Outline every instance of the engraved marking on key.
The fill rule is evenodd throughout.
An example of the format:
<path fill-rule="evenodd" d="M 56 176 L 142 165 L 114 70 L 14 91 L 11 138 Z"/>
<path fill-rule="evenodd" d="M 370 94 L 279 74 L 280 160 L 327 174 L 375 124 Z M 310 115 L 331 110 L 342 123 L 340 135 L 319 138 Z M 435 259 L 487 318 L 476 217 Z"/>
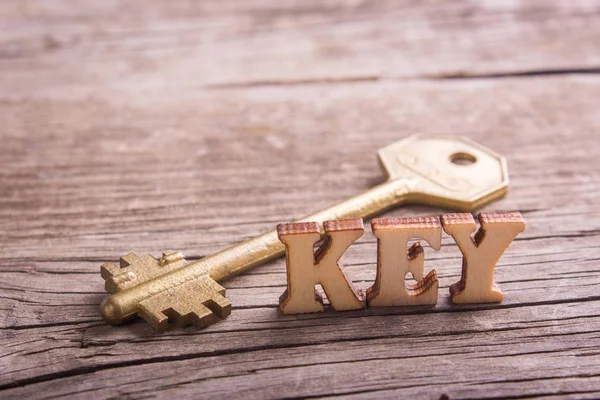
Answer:
<path fill-rule="evenodd" d="M 286 246 L 278 240 L 276 229 L 186 265 L 181 253 L 167 253 L 158 261 L 150 256 L 138 257 L 134 255 L 123 256 L 120 267 L 109 263 L 101 267 L 106 289 L 111 294 L 101 304 L 101 314 L 110 324 L 119 324 L 137 315 L 143 316 L 156 330 L 163 330 L 172 324 L 179 326 L 195 323 L 204 326 L 229 314 L 231 304 L 224 298 L 225 290 L 216 283 L 284 254 Z M 365 192 L 343 202 L 298 220 L 303 221 L 319 221 L 371 217 L 400 204 L 417 203 L 469 212 L 504 195 L 508 188 L 507 166 L 504 158 L 464 138 L 439 138 L 413 136 L 381 149 L 378 154 L 380 162 L 389 175 L 387 181 Z M 474 162 L 468 165 L 458 165 L 452 161 L 461 157 Z"/>

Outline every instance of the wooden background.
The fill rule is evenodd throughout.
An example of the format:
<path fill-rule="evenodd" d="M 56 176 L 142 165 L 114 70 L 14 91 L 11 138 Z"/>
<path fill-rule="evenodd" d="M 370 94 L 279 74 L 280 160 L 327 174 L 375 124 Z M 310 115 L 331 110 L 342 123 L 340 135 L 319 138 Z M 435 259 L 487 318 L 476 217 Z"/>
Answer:
<path fill-rule="evenodd" d="M 600 2 L 596 1 L 307 1 L 6 1 L 0 2 L 0 397 L 5 398 L 274 398 L 346 396 L 356 398 L 524 398 L 532 396 L 600 397 L 600 143 Z M 395 308 L 281 317 L 276 306 L 285 286 L 285 265 L 280 259 L 224 283 L 235 308 L 229 318 L 204 330 L 193 328 L 156 334 L 141 320 L 119 328 L 105 325 L 97 310 L 105 295 L 98 267 L 131 251 L 158 256 L 165 249 L 179 250 L 194 260 L 290 220 L 363 191 L 384 179 L 376 160 L 377 149 L 414 133 L 467 136 L 507 156 L 512 182 L 510 195 L 485 210 L 521 210 L 529 228 L 513 243 L 496 268 L 496 279 L 506 295 L 503 304 L 461 307 L 449 305 L 447 287 L 460 276 L 460 251 L 447 235 L 441 252 L 426 250 L 426 269 L 436 268 L 441 282 L 439 305 L 429 310 Z M 370 230 L 343 257 L 349 275 L 361 288 L 370 286 L 375 275 L 376 244 Z M 412 205 L 389 212 L 389 216 L 436 215 L 444 210 Z"/>

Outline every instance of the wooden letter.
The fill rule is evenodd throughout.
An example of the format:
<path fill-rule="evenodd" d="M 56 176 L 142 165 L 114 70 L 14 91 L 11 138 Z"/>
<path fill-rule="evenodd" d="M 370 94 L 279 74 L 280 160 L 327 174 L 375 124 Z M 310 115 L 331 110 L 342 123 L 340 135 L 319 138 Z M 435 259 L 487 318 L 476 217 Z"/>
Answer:
<path fill-rule="evenodd" d="M 286 245 L 287 279 L 287 289 L 280 298 L 280 311 L 285 314 L 320 312 L 324 310 L 322 298 L 315 291 L 315 284 L 321 284 L 333 308 L 337 310 L 351 310 L 365 308 L 365 300 L 362 291 L 357 290 L 343 272 L 342 267 L 338 261 L 349 246 L 363 234 L 364 230 L 362 219 L 358 218 L 349 220 L 324 221 L 325 239 L 316 252 L 313 251 L 314 245 L 321 237 L 317 222 L 312 222 L 281 224 L 277 226 L 278 238 Z"/>
<path fill-rule="evenodd" d="M 409 305 L 436 304 L 438 295 L 438 282 L 435 270 L 434 269 L 423 279 L 424 258 L 423 249 L 417 241 L 408 251 L 405 246 L 410 239 L 424 239 L 436 250 L 440 250 L 442 230 L 439 217 L 429 217 L 427 218 L 394 218 L 372 219 L 372 232 L 378 239 L 378 250 L 377 273 L 374 285 L 367 292 L 367 300 L 370 307 L 396 306 Z M 405 284 L 405 277 L 409 271 L 418 283 L 411 285 Z"/>
<path fill-rule="evenodd" d="M 472 239 L 471 234 L 476 231 L 477 227 L 471 214 L 447 214 L 442 216 L 442 222 L 445 232 L 451 235 L 458 245 L 463 255 L 462 273 L 461 280 L 451 285 L 450 290 L 452 302 L 457 304 L 472 303 L 481 303 L 502 302 L 503 294 L 494 281 L 494 267 L 508 246 L 520 232 L 526 228 L 520 212 L 498 212 L 496 213 L 481 213 L 478 217 L 481 226 Z"/>

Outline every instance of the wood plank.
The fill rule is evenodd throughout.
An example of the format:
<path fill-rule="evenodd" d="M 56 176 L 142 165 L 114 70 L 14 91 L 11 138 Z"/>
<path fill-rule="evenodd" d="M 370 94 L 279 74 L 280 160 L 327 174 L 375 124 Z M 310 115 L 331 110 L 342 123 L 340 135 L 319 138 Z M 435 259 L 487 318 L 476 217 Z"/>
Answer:
<path fill-rule="evenodd" d="M 600 256 L 596 243 L 597 236 L 565 238 L 559 232 L 555 238 L 534 240 L 517 240 L 499 263 L 496 274 L 496 280 L 507 294 L 506 299 L 502 304 L 482 306 L 485 308 L 554 301 L 570 301 L 595 296 L 596 272 L 595 265 Z M 101 321 L 96 308 L 105 295 L 97 264 L 89 263 L 89 274 L 49 273 L 24 273 L 5 270 L 0 276 L 4 309 L 9 310 L 0 327 L 14 329 L 52 325 L 55 321 L 78 323 Z M 280 260 L 225 282 L 229 296 L 234 304 L 234 313 L 237 308 L 277 308 L 279 295 L 284 291 L 286 282 L 284 261 Z M 456 246 L 447 243 L 439 253 L 427 249 L 426 268 L 435 268 L 439 277 L 442 297 L 436 310 L 453 310 L 446 301 L 447 288 L 460 278 L 460 253 Z M 373 284 L 376 259 L 376 243 L 372 241 L 358 244 L 350 249 L 344 259 L 348 275 L 361 288 L 365 289 Z M 70 264 L 61 264 L 61 271 Z M 529 224 L 538 221 L 534 219 Z"/>
<path fill-rule="evenodd" d="M 255 394 L 260 397 L 283 397 L 299 378 L 305 383 L 312 377 L 316 379 L 310 384 L 296 386 L 294 392 L 298 396 L 404 389 L 403 394 L 431 393 L 444 387 L 452 394 L 482 393 L 469 388 L 475 383 L 497 388 L 498 393 L 542 394 L 579 383 L 579 390 L 597 388 L 597 379 L 587 380 L 582 387 L 581 378 L 596 376 L 598 330 L 590 330 L 591 325 L 598 327 L 598 301 L 573 303 L 568 308 L 549 305 L 485 311 L 407 315 L 353 315 L 349 318 L 328 319 L 328 323 L 268 329 L 257 334 L 251 330 L 230 332 L 225 341 L 222 333 L 210 333 L 209 330 L 151 336 L 128 341 L 106 335 L 110 329 L 118 334 L 123 331 L 100 326 L 87 329 L 87 335 L 102 337 L 98 343 L 91 341 L 83 345 L 67 338 L 74 334 L 72 329 L 62 331 L 67 350 L 54 351 L 44 349 L 37 353 L 37 361 L 51 373 L 42 380 L 52 380 L 9 390 L 7 395 L 26 396 L 53 387 L 53 393 L 64 395 L 83 390 L 88 397 L 91 391 L 103 390 L 102 395 L 131 395 L 135 397 L 152 390 L 166 390 L 168 396 L 172 388 L 183 394 L 202 388 L 216 394 L 224 394 L 235 386 L 237 396 Z M 72 364 L 69 370 L 53 374 L 53 367 L 70 359 Z M 143 350 L 149 345 L 160 353 L 169 351 L 167 356 L 155 356 Z M 422 359 L 434 360 L 425 371 L 422 367 Z M 128 362 L 121 358 L 129 353 L 135 360 Z M 82 354 L 77 360 L 71 360 L 70 353 Z M 355 373 L 357 369 L 364 372 L 358 381 Z M 135 358 L 141 354 L 147 358 L 144 363 Z M 332 382 L 337 392 L 330 393 Z M 179 345 L 186 349 L 182 352 L 176 350 Z M 505 385 L 501 385 L 498 376 L 502 376 Z M 540 379 L 541 385 L 531 385 Z M 495 393 L 491 388 L 488 397 Z"/>
<path fill-rule="evenodd" d="M 509 310 L 529 310 L 524 312 L 536 314 L 539 307 L 548 306 L 552 309 L 570 308 L 599 298 L 590 286 L 577 297 L 560 296 L 574 287 L 557 279 L 546 286 L 536 285 L 527 291 L 528 295 L 518 295 L 519 291 L 526 292 L 525 281 L 520 287 L 502 282 L 502 288 L 506 290 L 508 301 L 499 307 L 450 307 L 446 288 L 441 294 L 440 304 L 433 309 L 421 308 L 373 310 L 339 313 L 330 311 L 324 314 L 287 318 L 280 316 L 274 307 L 252 307 L 235 310 L 230 318 L 204 331 L 191 328 L 183 331 L 175 331 L 159 337 L 145 324 L 141 322 L 118 328 L 109 327 L 97 319 L 90 322 L 74 323 L 66 321 L 62 324 L 22 329 L 5 329 L 2 336 L 6 348 L 2 355 L 12 368 L 3 373 L 1 385 L 22 384 L 46 380 L 49 372 L 63 376 L 71 376 L 75 367 L 84 367 L 88 370 L 116 368 L 120 365 L 140 365 L 169 360 L 175 356 L 185 358 L 196 351 L 208 356 L 244 352 L 263 341 L 253 338 L 261 336 L 267 341 L 273 341 L 272 336 L 302 334 L 304 339 L 292 338 L 294 342 L 279 343 L 275 340 L 269 348 L 283 350 L 292 343 L 311 345 L 322 343 L 326 330 L 344 331 L 344 337 L 337 336 L 335 340 L 358 340 L 364 336 L 359 331 L 372 329 L 372 324 L 383 324 L 414 317 L 423 322 L 410 334 L 420 337 L 428 337 L 434 329 L 429 324 L 441 318 L 444 324 L 463 323 L 463 318 L 456 315 L 469 315 L 464 329 L 479 325 L 478 319 L 496 310 L 499 323 L 505 321 L 500 316 Z M 590 331 L 598 323 L 587 319 L 584 324 Z M 562 323 L 554 320 L 552 316 L 546 316 L 547 322 L 553 326 Z M 555 285 L 559 287 L 568 286 L 556 293 L 549 293 Z M 144 352 L 144 346 L 152 346 L 152 352 Z M 281 294 L 280 290 L 267 293 L 274 296 Z M 164 345 L 154 346 L 156 340 L 164 341 Z M 114 346 L 107 358 L 107 346 Z M 589 346 L 596 346 L 594 340 L 590 339 Z M 231 297 L 239 303 L 240 297 Z M 599 284 L 595 281 L 589 286 Z"/>
<path fill-rule="evenodd" d="M 279 1 L 209 1 L 199 4 L 164 1 L 142 2 L 112 1 L 99 4 L 82 1 L 55 1 L 51 5 L 31 1 L 11 0 L 0 5 L 0 23 L 5 27 L 0 45 L 0 84 L 5 95 L 17 99 L 33 94 L 123 92 L 137 95 L 146 88 L 224 87 L 268 84 L 353 81 L 423 77 L 435 78 L 571 71 L 599 71 L 600 55 L 597 48 L 599 3 L 591 0 L 570 1 L 568 6 L 552 1 L 458 1 L 449 3 L 401 1 Z"/>
<path fill-rule="evenodd" d="M 171 397 L 286 398 L 296 397 L 403 398 L 514 398 L 535 397 L 596 398 L 600 396 L 600 297 L 597 293 L 600 225 L 599 114 L 596 100 L 600 84 L 598 2 L 457 1 L 451 3 L 399 1 L 257 1 L 153 2 L 8 1 L 0 3 L 0 194 L 0 397 L 5 398 L 115 398 Z M 500 261 L 495 277 L 507 297 L 502 304 L 454 306 L 449 303 L 448 286 L 460 277 L 460 252 L 448 236 L 439 252 L 426 249 L 426 269 L 436 268 L 440 281 L 440 301 L 435 307 L 375 309 L 294 316 L 280 316 L 276 303 L 286 284 L 282 259 L 225 282 L 234 310 L 229 318 L 204 330 L 192 328 L 157 335 L 141 320 L 118 328 L 104 324 L 96 308 L 105 294 L 98 266 L 130 251 L 159 255 L 160 250 L 179 249 L 192 260 L 362 191 L 384 180 L 375 158 L 376 149 L 414 133 L 429 135 L 463 134 L 507 156 L 512 181 L 510 194 L 485 210 L 521 210 L 529 225 Z M 350 278 L 364 289 L 374 280 L 376 242 L 369 231 L 343 256 Z M 391 211 L 388 216 L 433 215 L 444 211 L 416 205 Z"/>
<path fill-rule="evenodd" d="M 148 94 L 137 106 L 121 104 L 123 97 L 98 100 L 7 102 L 0 112 L 0 123 L 7 128 L 0 160 L 6 166 L 0 173 L 6 186 L 5 206 L 11 211 L 0 216 L 4 231 L 4 259 L 37 260 L 113 260 L 130 251 L 156 253 L 164 249 L 177 249 L 192 257 L 205 255 L 286 221 L 334 203 L 369 188 L 384 179 L 375 159 L 376 149 L 411 134 L 464 134 L 507 156 L 512 178 L 512 195 L 493 205 L 493 209 L 538 209 L 564 206 L 585 208 L 594 203 L 598 172 L 587 164 L 598 155 L 594 131 L 597 127 L 597 108 L 592 101 L 599 87 L 597 78 L 574 76 L 562 78 L 398 84 L 384 83 L 315 88 L 268 88 L 193 94 L 189 99 L 170 104 L 169 93 Z M 338 148 L 338 158 L 326 157 L 329 148 Z M 415 212 L 422 215 L 435 211 L 417 207 Z M 223 126 L 213 125 L 217 111 Z M 593 232 L 597 225 L 579 227 Z M 299 161 L 289 162 L 292 153 Z"/>
<path fill-rule="evenodd" d="M 403 84 L 387 82 L 329 86 L 322 88 L 258 88 L 215 91 L 210 96 L 191 90 L 186 100 L 171 105 L 157 93 L 138 101 L 135 118 L 120 119 L 122 98 L 38 101 L 26 104 L 7 102 L 0 113 L 13 135 L 5 138 L 2 176 L 9 194 L 2 205 L 14 218 L 1 216 L 5 251 L 0 268 L 1 308 L 8 312 L 0 330 L 3 344 L 0 386 L 7 397 L 35 396 L 40 393 L 140 397 L 150 389 L 166 396 L 204 391 L 217 395 L 234 386 L 238 397 L 256 393 L 262 397 L 349 394 L 389 397 L 440 395 L 479 397 L 482 384 L 489 396 L 547 395 L 561 389 L 568 395 L 593 397 L 597 390 L 597 310 L 598 210 L 593 207 L 600 172 L 588 163 L 596 156 L 595 134 L 599 122 L 592 98 L 600 82 L 595 77 L 572 75 L 563 77 Z M 276 312 L 277 299 L 285 287 L 283 261 L 271 263 L 225 283 L 235 307 L 230 318 L 205 330 L 188 329 L 157 336 L 142 322 L 116 328 L 105 326 L 96 311 L 103 296 L 99 265 L 129 251 L 157 253 L 161 248 L 179 248 L 196 258 L 284 221 L 358 192 L 382 180 L 374 159 L 376 149 L 402 136 L 398 132 L 440 134 L 459 131 L 507 155 L 512 176 L 512 194 L 487 209 L 521 209 L 530 227 L 515 241 L 497 269 L 497 278 L 507 296 L 504 304 L 457 308 L 448 304 L 447 287 L 459 277 L 460 252 L 447 236 L 439 253 L 428 250 L 426 268 L 437 268 L 442 286 L 440 303 L 434 309 L 397 309 L 282 317 Z M 351 278 L 365 288 L 373 282 L 376 244 L 369 232 L 344 257 Z M 416 206 L 392 211 L 388 215 L 429 215 L 443 211 Z M 229 124 L 212 132 L 216 106 Z M 175 120 L 184 133 L 167 136 L 152 133 L 166 130 Z M 418 362 L 431 357 L 436 367 L 424 375 Z M 326 157 L 326 148 L 340 148 L 339 160 Z M 315 181 L 329 189 L 317 193 L 308 189 Z M 352 371 L 371 371 L 359 382 Z M 478 109 L 480 114 L 466 118 L 464 110 Z M 311 377 L 319 377 L 311 386 L 299 385 Z M 285 163 L 293 153 L 302 163 Z M 261 116 L 251 122 L 239 114 Z M 234 227 L 238 221 L 246 221 L 243 230 Z M 47 118 L 26 119 L 42 112 Z M 226 139 L 217 147 L 216 135 Z"/>

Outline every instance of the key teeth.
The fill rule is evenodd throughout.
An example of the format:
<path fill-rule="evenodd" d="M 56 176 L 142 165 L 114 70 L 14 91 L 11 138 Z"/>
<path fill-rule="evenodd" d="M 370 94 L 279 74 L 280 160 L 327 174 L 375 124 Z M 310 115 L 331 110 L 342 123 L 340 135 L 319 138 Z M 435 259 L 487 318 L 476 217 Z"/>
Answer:
<path fill-rule="evenodd" d="M 186 313 L 181 312 L 171 307 L 159 312 L 148 307 L 140 303 L 139 315 L 147 322 L 158 332 L 162 332 L 167 330 L 171 327 L 183 328 L 191 325 L 195 325 L 199 328 L 204 328 L 230 315 L 231 311 L 231 304 L 225 297 L 218 295 L 222 298 L 218 300 L 208 300 L 206 305 L 202 304 L 198 305 L 196 310 Z"/>
<path fill-rule="evenodd" d="M 140 303 L 138 314 L 152 326 L 157 331 L 164 331 L 174 327 L 183 327 L 194 324 L 201 329 L 231 314 L 231 302 L 224 297 L 225 289 L 207 276 L 203 276 L 193 281 L 187 282 L 173 289 L 177 292 L 177 296 L 170 296 L 166 293 L 161 293 Z"/>
<path fill-rule="evenodd" d="M 138 315 L 144 319 L 157 331 L 162 331 L 175 327 L 183 327 L 193 324 L 202 328 L 230 315 L 231 311 L 231 303 L 224 297 L 225 289 L 208 276 L 208 274 L 184 283 L 169 291 L 160 293 L 139 303 L 138 308 Z M 165 251 L 159 260 L 149 255 L 139 257 L 132 252 L 120 258 L 120 267 L 112 263 L 106 263 L 101 266 L 101 273 L 105 281 L 105 288 L 109 293 L 113 293 L 124 290 L 158 276 L 182 267 L 187 263 L 182 253 L 175 251 Z"/>
<path fill-rule="evenodd" d="M 144 303 L 140 303 L 139 308 L 138 315 L 146 321 L 155 331 L 160 332 L 167 330 L 168 326 L 169 318 L 164 312 L 158 312 L 150 307 L 147 307 Z"/>
<path fill-rule="evenodd" d="M 179 268 L 185 266 L 187 262 L 181 252 L 173 251 L 165 251 L 159 261 L 151 255 L 139 256 L 134 253 L 127 254 L 121 257 L 118 266 L 112 263 L 106 263 L 101 266 L 101 275 L 105 281 L 105 290 L 110 293 L 113 293 L 127 289 Z"/>
<path fill-rule="evenodd" d="M 220 293 L 215 293 L 213 296 L 205 305 L 208 308 L 216 315 L 221 319 L 225 318 L 230 315 L 232 306 L 230 301 L 224 296 L 224 292 L 222 296 Z"/>
<path fill-rule="evenodd" d="M 140 258 L 134 253 L 128 253 L 128 254 L 121 257 L 120 260 L 120 268 L 126 268 L 130 266 L 138 260 Z"/>
<path fill-rule="evenodd" d="M 107 262 L 101 266 L 101 277 L 105 280 L 109 279 L 116 275 L 120 274 L 120 267 L 110 262 Z"/>

